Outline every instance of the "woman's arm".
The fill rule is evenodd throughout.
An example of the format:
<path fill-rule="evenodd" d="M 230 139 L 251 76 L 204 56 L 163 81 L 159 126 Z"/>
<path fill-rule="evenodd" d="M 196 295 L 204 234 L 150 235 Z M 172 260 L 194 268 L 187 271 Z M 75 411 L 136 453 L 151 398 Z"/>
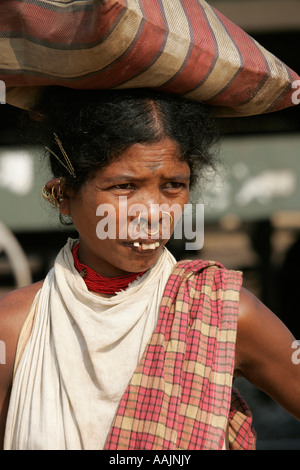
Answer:
<path fill-rule="evenodd" d="M 296 418 L 300 420 L 300 366 L 295 359 L 295 339 L 291 333 L 278 317 L 277 317 L 253 295 L 244 288 L 241 293 L 236 348 L 236 376 L 244 377 L 257 387 L 265 392 Z"/>
<path fill-rule="evenodd" d="M 12 292 L 0 298 L 0 339 L 1 343 L 0 368 L 0 449 L 3 449 L 3 443 L 7 413 L 8 409 L 13 370 L 15 358 L 18 339 L 23 324 L 30 310 L 34 298 L 43 283 L 39 282 L 34 284 Z"/>

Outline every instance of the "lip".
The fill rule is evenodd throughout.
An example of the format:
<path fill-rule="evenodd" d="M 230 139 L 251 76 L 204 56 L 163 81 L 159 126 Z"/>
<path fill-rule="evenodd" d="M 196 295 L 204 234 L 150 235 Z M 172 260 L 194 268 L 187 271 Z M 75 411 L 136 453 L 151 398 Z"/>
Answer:
<path fill-rule="evenodd" d="M 158 240 L 148 240 L 150 239 L 144 240 L 140 239 L 124 243 L 125 245 L 135 252 L 141 254 L 151 254 L 155 252 L 160 248 L 161 244 L 162 243 Z"/>

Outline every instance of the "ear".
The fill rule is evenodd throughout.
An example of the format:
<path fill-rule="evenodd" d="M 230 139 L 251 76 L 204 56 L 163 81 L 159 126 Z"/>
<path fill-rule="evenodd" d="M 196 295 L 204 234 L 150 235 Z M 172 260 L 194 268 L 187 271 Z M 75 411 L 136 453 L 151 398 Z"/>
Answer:
<path fill-rule="evenodd" d="M 71 215 L 70 198 L 66 195 L 64 195 L 63 199 L 60 201 L 59 206 L 59 210 L 62 215 Z"/>
<path fill-rule="evenodd" d="M 73 195 L 73 193 L 71 189 L 70 188 L 66 188 L 64 184 L 64 180 L 63 179 L 61 189 L 62 187 L 62 196 L 59 203 L 59 209 L 61 214 L 64 215 L 71 215 L 71 203 Z"/>
<path fill-rule="evenodd" d="M 66 215 L 70 215 L 70 204 L 71 198 L 70 200 L 71 192 L 67 190 L 66 191 L 64 178 L 53 178 L 45 184 L 44 188 L 42 193 L 44 198 L 49 202 L 59 208 L 61 214 Z"/>

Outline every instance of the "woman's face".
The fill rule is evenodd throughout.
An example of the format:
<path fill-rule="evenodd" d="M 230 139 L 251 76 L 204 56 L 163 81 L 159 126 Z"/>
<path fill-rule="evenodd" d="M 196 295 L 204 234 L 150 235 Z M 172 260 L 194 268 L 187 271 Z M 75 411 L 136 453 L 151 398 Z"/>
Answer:
<path fill-rule="evenodd" d="M 79 260 L 105 277 L 119 276 L 131 272 L 139 272 L 147 270 L 154 264 L 167 240 L 162 229 L 171 226 L 170 234 L 172 234 L 174 222 L 167 212 L 176 217 L 172 211 L 174 204 L 182 209 L 189 199 L 189 186 L 190 170 L 188 164 L 180 159 L 180 152 L 177 144 L 169 139 L 165 139 L 153 144 L 135 144 L 122 153 L 115 161 L 106 167 L 98 170 L 94 178 L 86 182 L 78 193 L 65 198 L 61 203 L 60 208 L 62 214 L 70 214 L 79 235 Z"/>

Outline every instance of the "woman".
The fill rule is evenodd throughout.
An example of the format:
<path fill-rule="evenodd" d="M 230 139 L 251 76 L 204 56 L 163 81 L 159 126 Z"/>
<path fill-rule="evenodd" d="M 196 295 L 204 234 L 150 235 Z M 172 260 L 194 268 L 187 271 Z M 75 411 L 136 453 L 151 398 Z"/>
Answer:
<path fill-rule="evenodd" d="M 162 230 L 169 226 L 172 233 L 177 215 L 171 208 L 187 205 L 191 188 L 206 167 L 213 164 L 211 150 L 215 140 L 214 124 L 205 105 L 145 90 L 135 91 L 87 92 L 55 89 L 47 94 L 34 112 L 43 129 L 42 137 L 50 153 L 53 178 L 44 188 L 44 197 L 58 206 L 62 217 L 70 215 L 79 235 L 79 241 L 70 240 L 57 257 L 55 265 L 45 280 L 1 298 L 1 334 L 7 345 L 7 365 L 1 368 L 1 438 L 5 449 L 192 449 L 254 448 L 255 440 L 247 407 L 232 390 L 233 376 L 243 376 L 267 393 L 300 420 L 300 369 L 291 360 L 293 337 L 281 322 L 251 294 L 242 287 L 241 273 L 226 270 L 215 262 L 182 262 L 178 264 L 165 247 L 167 240 Z M 115 216 L 115 236 L 105 237 L 103 221 L 111 223 L 111 215 Z M 121 203 L 126 201 L 127 213 Z"/>

